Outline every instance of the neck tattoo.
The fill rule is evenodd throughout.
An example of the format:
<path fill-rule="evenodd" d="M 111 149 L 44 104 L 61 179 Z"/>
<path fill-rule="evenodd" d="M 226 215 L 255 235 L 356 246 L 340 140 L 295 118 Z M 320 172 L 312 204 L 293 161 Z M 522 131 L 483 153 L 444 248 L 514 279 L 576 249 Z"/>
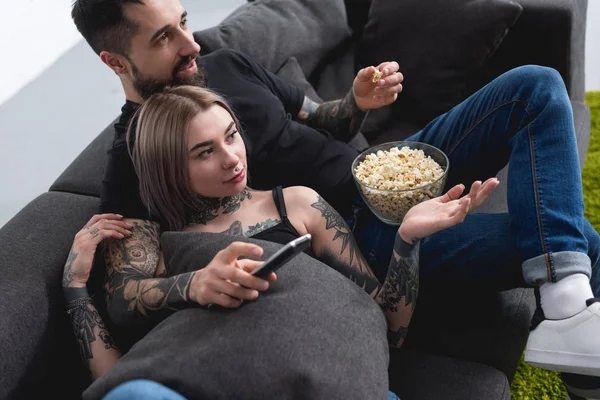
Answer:
<path fill-rule="evenodd" d="M 251 199 L 252 195 L 247 187 L 239 194 L 232 196 L 228 196 L 221 198 L 210 198 L 198 196 L 198 209 L 190 213 L 188 219 L 188 226 L 205 225 L 222 214 L 230 214 L 238 210 L 245 199 Z"/>

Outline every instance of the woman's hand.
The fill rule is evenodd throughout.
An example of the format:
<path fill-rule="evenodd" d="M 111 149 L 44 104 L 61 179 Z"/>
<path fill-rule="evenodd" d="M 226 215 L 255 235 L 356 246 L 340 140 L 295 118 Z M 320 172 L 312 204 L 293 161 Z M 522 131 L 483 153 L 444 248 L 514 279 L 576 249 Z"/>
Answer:
<path fill-rule="evenodd" d="M 99 214 L 93 216 L 87 224 L 76 235 L 64 269 L 62 283 L 63 287 L 85 287 L 90 275 L 95 253 L 98 245 L 101 241 L 108 238 L 119 239 L 130 236 L 132 226 L 122 220 L 123 217 L 117 214 Z"/>
<path fill-rule="evenodd" d="M 263 252 L 262 248 L 254 244 L 241 242 L 233 242 L 226 248 L 218 252 L 208 266 L 198 271 L 193 277 L 190 288 L 190 298 L 195 302 L 201 305 L 215 304 L 227 308 L 238 308 L 244 300 L 253 300 L 259 297 L 259 291 L 266 291 L 269 286 L 268 282 L 277 280 L 275 273 L 271 273 L 266 280 L 251 275 L 252 271 L 261 266 L 264 262 L 247 259 L 237 259 L 241 257 L 260 257 Z"/>
<path fill-rule="evenodd" d="M 360 70 L 354 80 L 352 88 L 357 106 L 364 111 L 379 108 L 391 104 L 396 101 L 398 95 L 402 90 L 403 74 L 399 72 L 399 65 L 395 62 L 384 62 L 376 67 L 372 66 Z M 382 73 L 382 77 L 373 83 L 373 77 L 376 70 Z"/>
<path fill-rule="evenodd" d="M 410 209 L 405 216 L 399 229 L 399 233 L 402 239 L 408 243 L 412 243 L 435 233 L 463 222 L 467 214 L 480 206 L 489 196 L 498 185 L 499 181 L 495 178 L 490 178 L 482 184 L 481 181 L 477 181 L 472 184 L 470 192 L 467 196 L 460 198 L 461 194 L 464 192 L 465 186 L 461 184 L 453 187 L 445 194 L 441 196 L 418 204 Z"/>

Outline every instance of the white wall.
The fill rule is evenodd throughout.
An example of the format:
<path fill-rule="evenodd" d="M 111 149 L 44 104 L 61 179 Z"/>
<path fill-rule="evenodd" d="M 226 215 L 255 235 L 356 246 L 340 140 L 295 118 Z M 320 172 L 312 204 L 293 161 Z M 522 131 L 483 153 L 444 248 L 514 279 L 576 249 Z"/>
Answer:
<path fill-rule="evenodd" d="M 25 85 L 41 73 L 81 39 L 70 17 L 71 0 L 0 0 L 0 26 L 2 30 L 0 37 L 0 48 L 3 55 L 0 67 L 0 105 L 16 93 Z"/>

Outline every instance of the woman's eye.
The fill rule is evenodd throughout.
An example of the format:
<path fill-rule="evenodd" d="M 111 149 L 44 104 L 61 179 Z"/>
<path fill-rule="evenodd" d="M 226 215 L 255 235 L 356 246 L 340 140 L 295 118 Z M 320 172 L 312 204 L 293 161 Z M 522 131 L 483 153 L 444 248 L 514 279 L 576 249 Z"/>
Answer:
<path fill-rule="evenodd" d="M 181 22 L 181 26 L 186 26 L 187 24 L 187 18 L 184 18 Z"/>
<path fill-rule="evenodd" d="M 236 131 L 231 132 L 228 136 L 228 139 L 231 141 L 235 139 L 235 135 L 239 132 Z"/>
<path fill-rule="evenodd" d="M 199 158 L 208 156 L 210 154 L 213 152 L 212 148 L 209 148 L 199 153 L 198 156 Z"/>
<path fill-rule="evenodd" d="M 166 32 L 164 33 L 159 37 L 159 41 L 163 42 L 167 40 L 168 39 L 168 35 Z"/>

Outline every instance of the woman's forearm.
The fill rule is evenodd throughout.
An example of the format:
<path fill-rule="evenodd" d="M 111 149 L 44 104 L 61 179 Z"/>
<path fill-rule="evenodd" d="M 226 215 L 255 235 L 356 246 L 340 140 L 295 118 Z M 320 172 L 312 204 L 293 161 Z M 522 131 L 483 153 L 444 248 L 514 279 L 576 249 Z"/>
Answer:
<path fill-rule="evenodd" d="M 96 309 L 91 302 L 89 297 L 83 297 L 72 301 L 67 304 L 67 312 L 70 316 L 79 351 L 82 359 L 87 365 L 90 371 L 93 381 L 104 374 L 108 369 L 112 367 L 121 356 L 120 352 L 106 328 L 104 322 Z"/>
<path fill-rule="evenodd" d="M 404 341 L 408 331 L 408 326 L 415 308 L 419 285 L 419 242 L 412 244 L 405 243 L 397 232 L 392 256 L 389 266 L 387 275 L 380 291 L 375 299 L 382 309 L 386 317 L 388 325 L 388 342 L 390 347 L 400 347 Z"/>

